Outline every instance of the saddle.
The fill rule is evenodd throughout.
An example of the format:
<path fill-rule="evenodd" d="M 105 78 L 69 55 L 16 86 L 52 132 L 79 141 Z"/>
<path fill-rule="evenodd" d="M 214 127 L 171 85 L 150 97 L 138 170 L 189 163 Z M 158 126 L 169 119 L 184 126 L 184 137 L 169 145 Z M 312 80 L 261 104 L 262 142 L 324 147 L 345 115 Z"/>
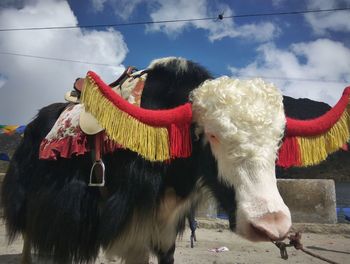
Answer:
<path fill-rule="evenodd" d="M 147 77 L 147 70 L 138 71 L 134 66 L 129 66 L 122 74 L 118 79 L 110 84 L 109 85 L 113 91 L 120 95 L 131 103 L 135 105 L 140 106 L 141 101 L 141 97 L 145 81 Z M 85 134 L 90 135 L 95 135 L 99 133 L 104 130 L 95 117 L 84 108 L 80 115 L 79 123 L 80 127 Z M 73 90 L 65 94 L 65 100 L 74 104 L 80 103 L 80 97 L 82 92 L 84 88 L 84 82 L 85 78 L 77 78 L 73 86 Z"/>
<path fill-rule="evenodd" d="M 192 144 L 190 127 L 192 122 L 192 108 L 190 102 L 170 109 L 144 109 L 140 107 L 142 93 L 148 70 L 138 71 L 133 67 L 128 67 L 126 71 L 114 82 L 108 85 L 95 72 L 89 71 L 84 79 L 79 78 L 75 81 L 73 90 L 65 95 L 66 100 L 71 102 L 62 113 L 49 133 L 42 141 L 40 146 L 39 159 L 46 159 L 69 158 L 75 155 L 80 155 L 90 152 L 94 162 L 90 175 L 90 186 L 104 186 L 104 166 L 101 153 L 113 152 L 119 149 L 127 149 L 138 154 L 143 158 L 151 162 L 169 162 L 176 158 L 189 158 L 192 152 Z"/>
<path fill-rule="evenodd" d="M 90 179 L 89 186 L 104 186 L 105 182 L 105 166 L 101 157 L 103 137 L 102 133 L 104 129 L 97 120 L 90 112 L 86 111 L 84 106 L 82 103 L 82 108 L 79 119 L 79 126 L 84 133 L 93 137 L 92 157 L 94 161 L 90 174 Z M 120 95 L 134 105 L 140 106 L 142 92 L 147 75 L 146 71 L 137 71 L 135 67 L 129 66 L 118 79 L 110 84 L 109 85 L 114 92 Z M 77 78 L 73 85 L 73 90 L 65 94 L 65 100 L 75 104 L 80 104 L 80 98 L 85 86 L 85 78 Z"/>

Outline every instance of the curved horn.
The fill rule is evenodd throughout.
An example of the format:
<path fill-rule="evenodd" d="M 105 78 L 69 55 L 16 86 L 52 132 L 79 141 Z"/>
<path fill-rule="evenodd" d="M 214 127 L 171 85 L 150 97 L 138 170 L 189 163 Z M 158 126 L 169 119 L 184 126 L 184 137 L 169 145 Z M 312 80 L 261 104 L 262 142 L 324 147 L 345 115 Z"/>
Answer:
<path fill-rule="evenodd" d="M 313 136 L 325 133 L 340 119 L 346 108 L 349 102 L 350 86 L 345 88 L 342 96 L 336 105 L 326 113 L 318 118 L 307 120 L 300 120 L 289 118 L 287 116 L 286 133 L 287 136 Z"/>

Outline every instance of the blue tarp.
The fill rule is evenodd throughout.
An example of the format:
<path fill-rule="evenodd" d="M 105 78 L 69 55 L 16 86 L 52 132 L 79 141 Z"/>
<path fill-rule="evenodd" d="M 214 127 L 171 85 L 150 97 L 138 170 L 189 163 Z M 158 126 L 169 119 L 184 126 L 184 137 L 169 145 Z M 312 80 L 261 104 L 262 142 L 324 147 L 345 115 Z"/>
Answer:
<path fill-rule="evenodd" d="M 19 126 L 16 130 L 17 133 L 22 134 L 23 134 L 26 127 L 25 125 L 20 125 L 22 126 Z"/>
<path fill-rule="evenodd" d="M 5 153 L 0 153 L 0 160 L 6 161 L 10 161 L 10 160 L 9 156 Z"/>

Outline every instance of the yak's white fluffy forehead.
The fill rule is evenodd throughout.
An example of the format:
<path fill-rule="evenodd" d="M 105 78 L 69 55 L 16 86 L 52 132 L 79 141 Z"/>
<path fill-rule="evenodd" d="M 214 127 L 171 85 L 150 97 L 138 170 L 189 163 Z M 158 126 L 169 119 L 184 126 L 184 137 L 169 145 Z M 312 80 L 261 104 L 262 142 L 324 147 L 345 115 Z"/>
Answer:
<path fill-rule="evenodd" d="M 192 92 L 191 97 L 193 105 L 194 120 L 208 133 L 214 134 L 222 141 L 235 141 L 239 144 L 252 143 L 267 145 L 271 144 L 275 146 L 282 135 L 285 123 L 285 119 L 281 93 L 275 86 L 270 83 L 265 82 L 261 79 L 243 80 L 233 79 L 226 76 L 211 80 L 206 81 L 199 87 Z"/>

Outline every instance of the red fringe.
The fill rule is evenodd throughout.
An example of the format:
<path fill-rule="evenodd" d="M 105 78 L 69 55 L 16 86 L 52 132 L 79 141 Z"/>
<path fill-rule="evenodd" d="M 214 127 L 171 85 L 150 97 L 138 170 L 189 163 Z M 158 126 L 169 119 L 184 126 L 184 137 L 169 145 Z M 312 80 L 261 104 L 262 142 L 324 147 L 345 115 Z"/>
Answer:
<path fill-rule="evenodd" d="M 186 158 L 190 156 L 192 152 L 192 145 L 190 131 L 190 125 L 188 124 L 177 125 L 175 124 L 171 124 L 170 129 L 168 129 L 168 131 L 170 139 L 170 152 L 171 158 L 175 158 L 179 157 L 182 158 Z"/>
<path fill-rule="evenodd" d="M 285 137 L 282 145 L 279 150 L 278 160 L 277 161 L 277 165 L 286 168 L 293 166 L 301 166 L 301 155 L 299 145 L 296 137 Z"/>

